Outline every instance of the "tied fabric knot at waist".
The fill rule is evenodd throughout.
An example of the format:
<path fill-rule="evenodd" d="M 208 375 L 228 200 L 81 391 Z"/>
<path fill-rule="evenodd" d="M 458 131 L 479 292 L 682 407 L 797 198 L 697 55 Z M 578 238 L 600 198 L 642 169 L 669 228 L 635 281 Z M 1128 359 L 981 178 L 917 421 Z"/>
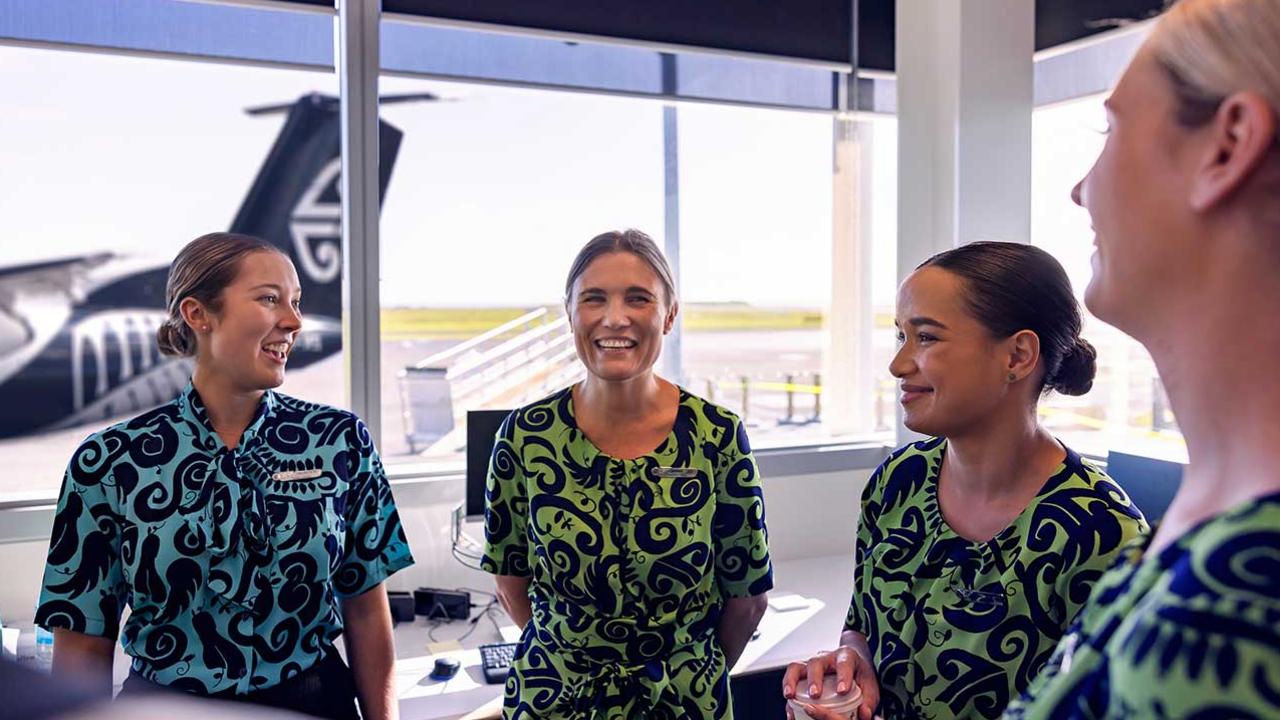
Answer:
<path fill-rule="evenodd" d="M 655 659 L 636 665 L 624 665 L 616 663 L 596 663 L 588 661 L 591 668 L 582 682 L 572 688 L 569 705 L 574 712 L 589 716 L 594 709 L 625 705 L 629 701 L 644 698 L 647 702 L 639 709 L 643 711 L 660 707 L 664 696 L 670 687 L 670 679 L 665 661 Z"/>

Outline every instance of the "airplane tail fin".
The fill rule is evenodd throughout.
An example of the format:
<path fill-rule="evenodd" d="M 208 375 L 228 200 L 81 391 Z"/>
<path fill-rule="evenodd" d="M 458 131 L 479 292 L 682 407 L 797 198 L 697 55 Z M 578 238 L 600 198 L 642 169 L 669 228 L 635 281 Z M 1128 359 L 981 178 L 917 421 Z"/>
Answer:
<path fill-rule="evenodd" d="M 338 99 L 312 92 L 289 105 L 268 108 L 264 111 L 287 110 L 288 114 L 283 127 L 232 224 L 229 231 L 257 236 L 279 247 L 295 262 L 301 283 L 304 314 L 341 318 L 341 261 L 340 148 Z M 379 201 L 384 198 L 403 134 L 400 130 L 382 120 L 379 125 Z"/>

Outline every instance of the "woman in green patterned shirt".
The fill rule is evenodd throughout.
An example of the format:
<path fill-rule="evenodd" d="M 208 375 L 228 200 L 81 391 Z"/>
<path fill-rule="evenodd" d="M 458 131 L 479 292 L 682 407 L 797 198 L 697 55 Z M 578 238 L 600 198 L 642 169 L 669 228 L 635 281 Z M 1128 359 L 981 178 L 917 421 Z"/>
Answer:
<path fill-rule="evenodd" d="M 1095 370 L 1094 349 L 1079 336 L 1082 318 L 1064 271 L 1050 255 L 1033 246 L 1010 243 L 973 243 L 941 253 L 924 262 L 899 289 L 896 320 L 901 347 L 889 368 L 901 384 L 905 426 L 930 437 L 897 450 L 874 472 L 864 493 L 856 547 L 855 587 L 839 649 L 790 666 L 783 680 L 783 695 L 795 698 L 798 683 L 818 684 L 826 673 L 837 674 L 837 692 L 849 692 L 856 683 L 864 698 L 858 716 L 868 720 L 877 712 L 885 718 L 995 718 L 1028 684 L 1049 656 L 1109 562 L 1127 542 L 1148 530 L 1141 514 L 1107 476 L 1054 438 L 1038 421 L 1037 402 L 1048 389 L 1075 396 L 1089 391 Z M 808 714 L 819 720 L 838 717 L 814 707 Z"/>
<path fill-rule="evenodd" d="M 499 599 L 523 632 L 505 688 L 504 718 L 554 718 L 602 720 L 732 718 L 727 676 L 765 610 L 765 593 L 772 585 L 760 480 L 742 422 L 734 415 L 655 375 L 652 370 L 677 313 L 674 283 L 666 260 L 646 234 L 630 230 L 601 234 L 586 245 L 573 264 L 566 285 L 566 303 L 578 355 L 588 372 L 585 380 L 511 414 L 499 430 L 488 477 L 484 569 L 497 576 Z"/>
<path fill-rule="evenodd" d="M 1140 340 L 1151 353 L 1176 412 L 1191 457 L 1180 486 L 1150 543 L 1130 548 L 1101 581 L 1072 630 L 1022 701 L 1009 709 L 1009 718 L 1280 718 L 1280 394 L 1276 360 L 1280 351 L 1280 108 L 1280 3 L 1275 0 L 1182 0 L 1158 21 L 1107 101 L 1110 132 L 1100 158 L 1072 195 L 1090 213 L 1096 233 L 1093 277 L 1084 298 L 1095 315 Z"/>

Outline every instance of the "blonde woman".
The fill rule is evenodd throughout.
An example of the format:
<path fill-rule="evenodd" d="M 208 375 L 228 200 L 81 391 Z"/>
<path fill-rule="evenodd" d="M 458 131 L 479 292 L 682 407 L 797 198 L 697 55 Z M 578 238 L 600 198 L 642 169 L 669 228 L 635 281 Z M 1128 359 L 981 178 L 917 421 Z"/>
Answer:
<path fill-rule="evenodd" d="M 1107 101 L 1111 133 L 1098 161 L 1072 195 L 1090 213 L 1096 233 L 1094 271 L 1085 302 L 1096 315 L 1140 340 L 1153 355 L 1186 439 L 1191 460 L 1175 498 L 1151 540 L 1128 549 L 1099 582 L 1090 601 L 1037 680 L 1006 717 L 1048 718 L 1105 717 L 1280 718 L 1280 470 L 1280 375 L 1274 367 L 1280 344 L 1280 158 L 1280 3 L 1275 0 L 1182 0 L 1162 17 Z"/>

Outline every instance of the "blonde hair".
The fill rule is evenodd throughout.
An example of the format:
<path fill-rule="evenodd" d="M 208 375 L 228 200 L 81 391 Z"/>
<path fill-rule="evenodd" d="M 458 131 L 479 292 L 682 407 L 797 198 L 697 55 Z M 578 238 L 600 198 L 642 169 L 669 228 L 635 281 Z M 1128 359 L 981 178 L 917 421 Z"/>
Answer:
<path fill-rule="evenodd" d="M 1273 112 L 1280 116 L 1280 0 L 1181 0 L 1171 5 L 1155 26 L 1148 41 L 1155 58 L 1172 80 L 1178 99 L 1178 121 L 1187 127 L 1197 127 L 1210 121 L 1225 98 L 1243 90 L 1257 93 L 1267 100 Z"/>
<path fill-rule="evenodd" d="M 169 316 L 157 331 L 157 340 L 161 353 L 173 357 L 195 356 L 197 348 L 197 336 L 182 318 L 180 307 L 183 300 L 188 297 L 195 298 L 213 312 L 221 310 L 221 292 L 236 279 L 241 259 L 253 252 L 280 252 L 266 241 L 252 236 L 220 232 L 202 235 L 184 246 L 171 265 L 166 285 L 166 308 Z"/>

